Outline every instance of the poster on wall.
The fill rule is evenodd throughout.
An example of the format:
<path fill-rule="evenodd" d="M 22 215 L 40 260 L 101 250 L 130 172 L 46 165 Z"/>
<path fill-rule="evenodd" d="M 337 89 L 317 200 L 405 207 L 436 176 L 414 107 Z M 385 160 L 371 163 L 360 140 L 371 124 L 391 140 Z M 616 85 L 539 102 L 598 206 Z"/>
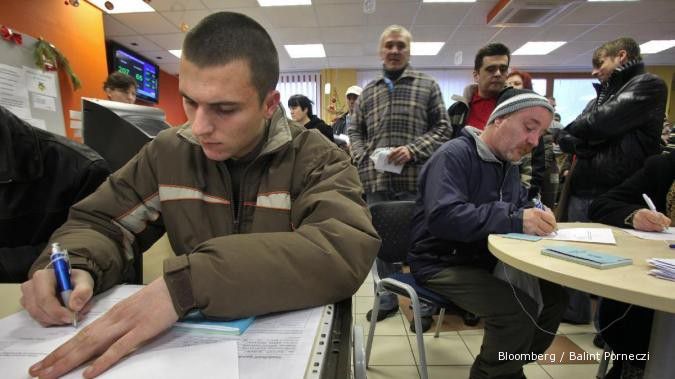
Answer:
<path fill-rule="evenodd" d="M 29 101 L 24 72 L 23 70 L 9 65 L 0 64 L 0 105 L 6 108 L 17 116 L 23 119 L 31 119 L 31 112 L 29 106 Z"/>

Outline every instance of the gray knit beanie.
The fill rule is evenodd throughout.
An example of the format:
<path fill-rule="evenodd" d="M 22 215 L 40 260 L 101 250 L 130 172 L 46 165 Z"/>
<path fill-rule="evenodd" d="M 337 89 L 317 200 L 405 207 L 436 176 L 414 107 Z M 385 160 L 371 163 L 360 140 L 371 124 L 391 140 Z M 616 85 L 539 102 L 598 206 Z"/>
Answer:
<path fill-rule="evenodd" d="M 490 124 L 498 117 L 502 117 L 525 108 L 540 106 L 546 109 L 553 114 L 554 110 L 545 97 L 539 95 L 531 90 L 523 89 L 517 89 L 510 87 L 506 87 L 500 94 L 497 100 L 496 107 L 490 116 L 486 124 L 486 125 Z"/>

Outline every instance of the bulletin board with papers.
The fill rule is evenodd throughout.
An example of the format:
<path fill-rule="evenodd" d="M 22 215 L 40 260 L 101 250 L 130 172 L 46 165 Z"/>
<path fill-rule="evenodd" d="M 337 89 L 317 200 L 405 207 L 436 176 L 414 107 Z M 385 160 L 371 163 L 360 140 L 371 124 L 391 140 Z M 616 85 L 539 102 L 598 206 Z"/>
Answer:
<path fill-rule="evenodd" d="M 57 72 L 47 72 L 35 66 L 34 59 L 34 46 L 36 39 L 21 33 L 23 38 L 21 45 L 0 39 L 0 105 L 8 109 L 23 120 L 36 127 L 61 135 L 65 136 L 65 128 L 58 76 Z"/>

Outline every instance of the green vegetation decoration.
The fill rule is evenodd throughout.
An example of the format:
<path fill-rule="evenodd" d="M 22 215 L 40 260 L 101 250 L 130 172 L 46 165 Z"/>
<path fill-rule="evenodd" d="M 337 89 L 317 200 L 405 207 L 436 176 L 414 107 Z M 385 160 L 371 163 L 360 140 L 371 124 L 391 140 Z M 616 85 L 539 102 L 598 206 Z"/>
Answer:
<path fill-rule="evenodd" d="M 72 69 L 66 57 L 51 43 L 40 37 L 35 44 L 34 56 L 36 65 L 46 71 L 57 71 L 61 67 L 65 70 L 70 79 L 74 89 L 76 90 L 82 87 L 79 79 Z"/>

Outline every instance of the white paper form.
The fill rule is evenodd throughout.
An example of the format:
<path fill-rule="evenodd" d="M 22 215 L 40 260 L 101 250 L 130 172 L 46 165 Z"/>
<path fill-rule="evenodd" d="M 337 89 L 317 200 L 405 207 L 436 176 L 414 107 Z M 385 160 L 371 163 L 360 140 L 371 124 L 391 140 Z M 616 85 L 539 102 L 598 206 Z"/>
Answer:
<path fill-rule="evenodd" d="M 41 70 L 24 66 L 23 67 L 25 77 L 27 90 L 31 92 L 55 98 L 57 97 L 56 86 L 56 80 L 57 76 L 55 72 L 45 72 Z"/>
<path fill-rule="evenodd" d="M 156 378 L 180 378 L 193 377 L 238 379 L 238 365 L 236 339 L 213 335 L 187 333 L 176 329 L 171 329 L 155 340 L 113 366 L 102 378 L 122 378 L 127 379 L 131 377 Z M 28 368 L 50 352 L 76 334 L 77 330 L 71 326 L 44 328 L 38 324 L 25 312 L 20 312 L 0 320 L 0 367 L 2 367 L 2 377 L 13 378 L 28 377 Z M 118 286 L 96 299 L 91 311 L 80 327 L 90 323 L 118 302 L 140 289 L 143 286 Z M 81 378 L 86 365 L 63 377 L 68 378 Z"/>
<path fill-rule="evenodd" d="M 385 148 L 376 148 L 370 156 L 370 158 L 374 163 L 374 168 L 379 171 L 384 171 L 399 174 L 402 172 L 404 165 L 399 165 L 393 164 L 388 162 L 388 157 L 393 149 L 389 147 Z"/>
<path fill-rule="evenodd" d="M 642 239 L 655 240 L 665 240 L 663 241 L 675 240 L 675 227 L 669 227 L 666 231 L 662 232 L 648 232 L 640 231 L 632 229 L 622 229 L 626 232 L 634 236 Z"/>
<path fill-rule="evenodd" d="M 25 119 L 31 119 L 31 114 L 29 106 L 28 92 L 26 88 L 25 81 L 24 70 L 9 65 L 0 64 L 0 105 L 6 108 L 20 118 Z"/>
<path fill-rule="evenodd" d="M 561 229 L 554 233 L 548 236 L 544 236 L 545 239 L 567 241 L 596 243 L 607 244 L 616 244 L 611 228 L 567 228 L 565 229 Z"/>
<path fill-rule="evenodd" d="M 240 378 L 245 379 L 261 379 L 282 377 L 286 379 L 300 379 L 304 377 L 312 347 L 321 318 L 323 307 L 318 307 L 297 311 L 260 317 L 252 325 L 240 338 L 239 352 Z"/>

